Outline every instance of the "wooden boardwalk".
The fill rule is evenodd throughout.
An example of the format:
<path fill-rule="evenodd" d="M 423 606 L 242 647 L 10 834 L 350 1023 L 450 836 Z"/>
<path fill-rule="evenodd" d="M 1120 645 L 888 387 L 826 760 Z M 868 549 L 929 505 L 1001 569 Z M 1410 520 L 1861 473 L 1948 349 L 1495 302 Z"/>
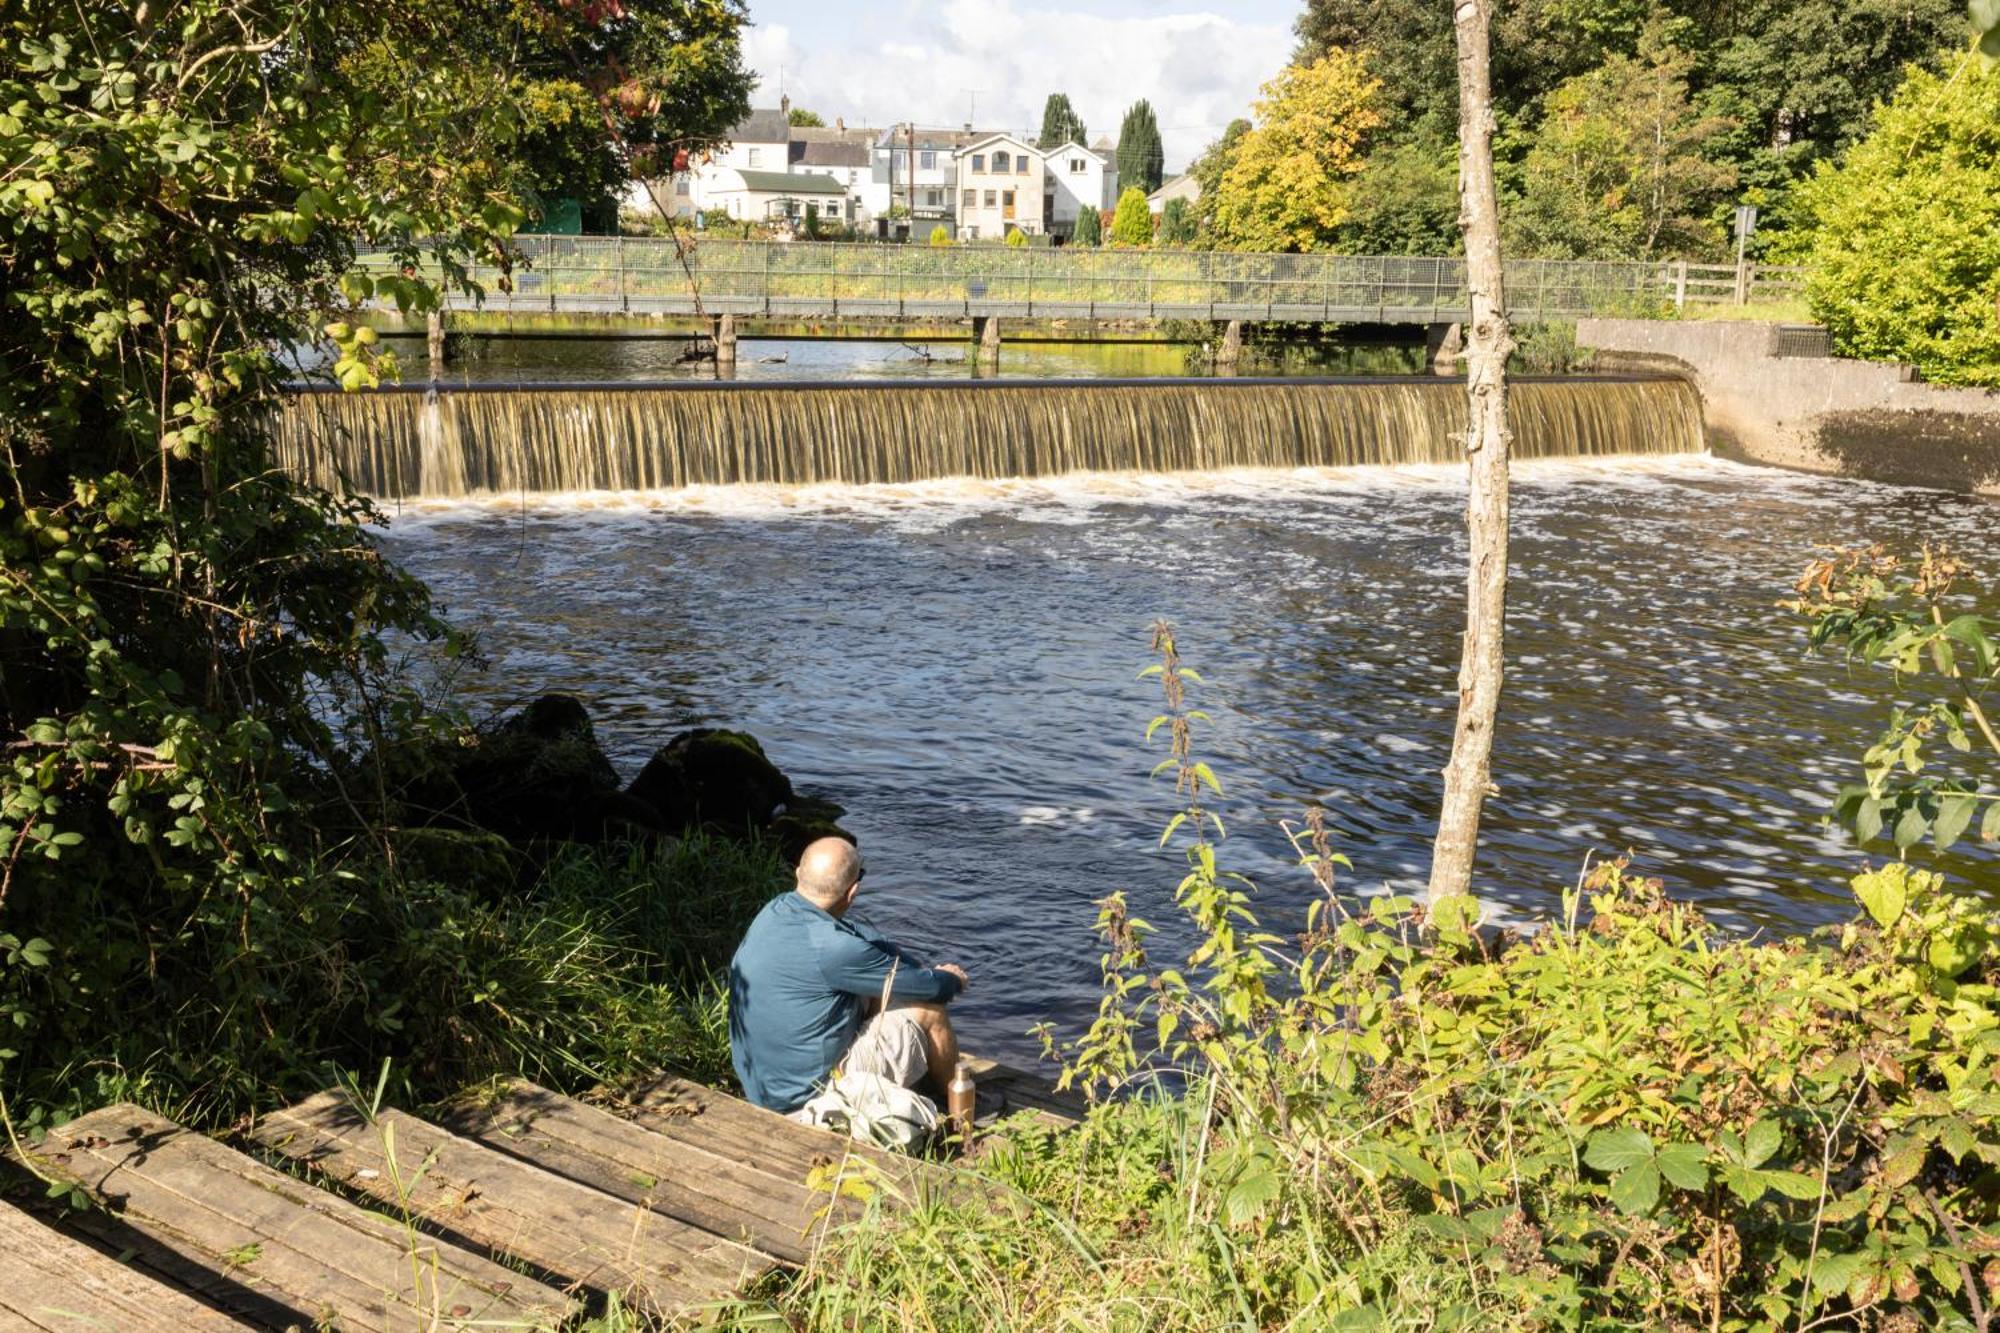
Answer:
<path fill-rule="evenodd" d="M 677 1078 L 665 1076 L 583 1102 L 516 1080 L 471 1093 L 430 1121 L 390 1108 L 370 1114 L 337 1089 L 261 1118 L 233 1148 L 130 1105 L 109 1106 L 53 1131 L 31 1152 L 36 1170 L 80 1188 L 98 1206 L 63 1219 L 64 1231 L 0 1203 L 0 1331 L 335 1328 L 354 1331 L 550 1328 L 611 1298 L 665 1319 L 695 1315 L 778 1267 L 802 1263 L 827 1227 L 856 1205 L 831 1201 L 826 1176 L 856 1169 L 908 1199 L 933 1191 L 998 1189 L 938 1163 L 883 1153 Z M 1066 1124 L 1080 1108 L 1027 1074 L 977 1061 L 983 1121 L 1024 1109 Z"/>

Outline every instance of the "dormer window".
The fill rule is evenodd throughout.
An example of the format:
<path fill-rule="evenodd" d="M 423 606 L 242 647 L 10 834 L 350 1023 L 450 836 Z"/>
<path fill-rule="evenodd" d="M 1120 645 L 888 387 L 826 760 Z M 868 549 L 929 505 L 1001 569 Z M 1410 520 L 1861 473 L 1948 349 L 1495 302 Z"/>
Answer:
<path fill-rule="evenodd" d="M 1004 151 L 998 151 L 993 154 L 993 169 L 996 174 L 1007 174 L 1011 169 L 1011 162 L 1010 155 Z"/>
<path fill-rule="evenodd" d="M 1071 158 L 1069 161 L 1069 171 L 1073 174 L 1083 174 L 1086 170 L 1086 164 L 1084 159 L 1078 158 Z"/>

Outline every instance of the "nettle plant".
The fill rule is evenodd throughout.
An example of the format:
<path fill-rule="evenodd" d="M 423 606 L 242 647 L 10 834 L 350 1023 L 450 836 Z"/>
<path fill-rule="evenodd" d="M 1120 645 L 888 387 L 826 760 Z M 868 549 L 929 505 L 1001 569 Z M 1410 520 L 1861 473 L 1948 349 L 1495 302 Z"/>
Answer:
<path fill-rule="evenodd" d="M 1285 936 L 1260 925 L 1253 885 L 1222 868 L 1221 782 L 1193 750 L 1194 729 L 1209 719 L 1187 699 L 1200 684 L 1163 624 L 1154 631 L 1165 709 L 1148 731 L 1166 736 L 1180 807 L 1162 835 L 1187 861 L 1174 899 L 1197 938 L 1182 966 L 1155 967 L 1147 951 L 1157 932 L 1117 894 L 1098 905 L 1105 992 L 1095 1023 L 1067 1052 L 1064 1080 L 1103 1096 L 1175 1067 L 1205 1106 L 1201 1163 L 1180 1183 L 1189 1220 L 1204 1203 L 1240 1255 L 1284 1256 L 1274 1274 L 1243 1258 L 1233 1276 L 1279 1320 L 1309 1305 L 1361 1327 L 1392 1313 L 1393 1295 L 1361 1261 L 1390 1239 L 1419 1238 L 1436 1262 L 1462 1268 L 1469 1304 L 1437 1315 L 1442 1326 L 1502 1315 L 1570 1327 L 1615 1325 L 1746 1330 L 1988 1328 L 2000 1276 L 1999 1008 L 2000 924 L 1984 907 L 1948 892 L 1941 877 L 1894 862 L 1853 880 L 1863 915 L 1824 939 L 1757 942 L 1724 931 L 1619 860 L 1600 862 L 1562 896 L 1562 916 L 1529 935 L 1482 929 L 1475 899 L 1356 898 L 1340 890 L 1324 817 L 1315 811 L 1292 837 L 1313 887 L 1298 932 Z M 1349 1265 L 1276 1242 L 1301 1226 L 1340 1238 Z"/>

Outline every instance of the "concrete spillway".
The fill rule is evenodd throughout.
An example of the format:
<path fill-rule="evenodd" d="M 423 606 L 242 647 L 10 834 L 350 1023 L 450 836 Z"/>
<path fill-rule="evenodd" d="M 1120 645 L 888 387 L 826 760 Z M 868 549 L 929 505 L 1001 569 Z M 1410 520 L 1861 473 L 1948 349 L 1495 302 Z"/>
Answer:
<path fill-rule="evenodd" d="M 288 471 L 333 489 L 385 498 L 438 498 L 497 493 L 672 489 L 705 484 L 899 483 L 952 477 L 1011 478 L 1116 471 L 1166 472 L 1437 463 L 1458 459 L 1467 403 L 1462 383 L 1412 378 L 1359 381 L 1187 381 L 846 385 L 552 386 L 509 389 L 296 394 L 272 423 L 277 460 Z M 1510 395 L 1516 455 L 1531 458 L 1672 454 L 1702 449 L 1700 403 L 1689 385 L 1672 379 L 1570 379 L 1517 382 Z"/>

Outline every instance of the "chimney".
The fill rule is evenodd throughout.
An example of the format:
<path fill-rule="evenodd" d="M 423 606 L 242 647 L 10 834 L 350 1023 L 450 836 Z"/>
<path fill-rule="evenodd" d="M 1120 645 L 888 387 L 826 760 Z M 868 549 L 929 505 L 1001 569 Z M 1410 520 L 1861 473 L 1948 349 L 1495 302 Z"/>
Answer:
<path fill-rule="evenodd" d="M 780 112 L 788 116 L 791 106 L 791 101 L 788 94 L 781 94 L 780 105 Z"/>
<path fill-rule="evenodd" d="M 845 126 L 844 117 L 837 115 L 835 125 L 836 131 L 840 133 L 845 133 Z"/>

